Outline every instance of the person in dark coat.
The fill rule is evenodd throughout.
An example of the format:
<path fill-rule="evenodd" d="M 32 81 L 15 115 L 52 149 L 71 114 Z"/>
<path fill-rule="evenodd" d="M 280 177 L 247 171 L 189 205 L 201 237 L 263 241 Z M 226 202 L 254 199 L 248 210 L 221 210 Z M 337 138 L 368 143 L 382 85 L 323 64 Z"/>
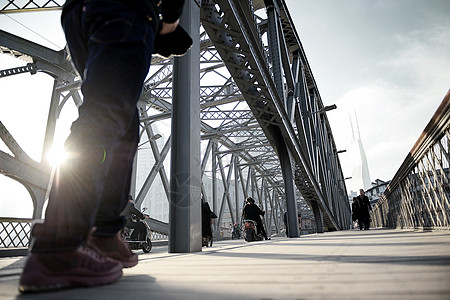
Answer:
<path fill-rule="evenodd" d="M 370 226 L 370 213 L 372 210 L 370 203 L 370 202 L 363 189 L 360 189 L 360 194 L 357 198 L 357 200 L 359 204 L 359 218 L 358 222 L 363 223 L 359 225 L 362 230 L 361 226 L 364 227 L 364 230 L 369 230 Z"/>
<path fill-rule="evenodd" d="M 209 205 L 207 201 L 202 201 L 202 238 L 212 240 L 212 227 L 213 219 L 217 218 L 217 215 L 211 210 Z M 209 244 L 208 243 L 205 239 L 206 243 L 205 245 Z"/>
<path fill-rule="evenodd" d="M 263 223 L 260 216 L 264 216 L 265 212 L 260 209 L 255 203 L 254 199 L 250 197 L 249 196 L 246 200 L 246 205 L 244 206 L 243 213 L 242 212 L 243 219 L 247 219 L 255 221 L 257 224 L 257 230 L 262 233 L 263 237 L 267 240 L 269 239 L 264 228 Z"/>
<path fill-rule="evenodd" d="M 131 229 L 134 229 L 130 238 L 133 240 L 139 240 L 137 241 L 143 240 L 145 239 L 146 231 L 146 227 L 143 223 L 139 222 L 133 220 L 134 216 L 142 220 L 145 219 L 145 215 L 135 208 L 134 204 L 133 203 L 133 199 L 131 195 L 129 195 L 128 199 L 129 201 L 124 209 L 121 214 L 122 217 L 123 215 L 126 219 L 126 223 L 125 227 L 127 227 Z"/>

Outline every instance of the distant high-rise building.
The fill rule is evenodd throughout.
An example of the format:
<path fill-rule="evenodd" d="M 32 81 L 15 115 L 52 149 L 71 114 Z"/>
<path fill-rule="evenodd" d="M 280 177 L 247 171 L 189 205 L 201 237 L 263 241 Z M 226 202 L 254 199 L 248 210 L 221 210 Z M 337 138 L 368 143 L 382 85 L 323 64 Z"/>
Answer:
<path fill-rule="evenodd" d="M 167 223 L 169 219 L 169 203 L 159 172 L 155 178 L 141 205 L 141 209 L 146 208 L 145 212 L 153 218 Z M 140 149 L 137 155 L 136 189 L 136 194 L 140 191 L 146 180 L 151 170 L 155 164 L 155 160 L 147 137 L 144 133 L 140 142 Z M 154 129 L 161 137 L 155 140 L 159 151 L 163 150 L 164 144 L 167 140 L 167 135 L 154 123 Z M 170 160 L 166 158 L 164 162 L 164 167 L 168 176 L 169 165 Z"/>

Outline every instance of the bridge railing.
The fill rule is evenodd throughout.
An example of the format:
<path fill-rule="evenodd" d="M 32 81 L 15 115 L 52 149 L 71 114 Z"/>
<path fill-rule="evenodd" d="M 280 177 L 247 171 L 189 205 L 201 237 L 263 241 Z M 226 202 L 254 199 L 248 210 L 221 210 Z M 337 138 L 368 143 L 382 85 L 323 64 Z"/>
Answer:
<path fill-rule="evenodd" d="M 30 241 L 30 236 L 32 224 L 40 220 L 36 220 L 25 218 L 0 218 L 0 250 L 4 249 L 8 249 L 10 250 L 28 248 Z M 168 240 L 168 224 L 160 221 L 152 219 L 148 219 L 145 221 L 149 222 L 150 227 L 152 230 L 152 241 L 164 241 Z"/>
<path fill-rule="evenodd" d="M 372 219 L 375 227 L 402 228 L 423 228 L 450 229 L 450 186 L 449 173 L 450 123 L 450 91 L 449 91 L 429 123 L 395 175 L 388 187 L 374 208 Z"/>
<path fill-rule="evenodd" d="M 31 227 L 33 219 L 11 218 L 0 218 L 0 248 L 19 248 L 28 247 L 29 243 Z"/>

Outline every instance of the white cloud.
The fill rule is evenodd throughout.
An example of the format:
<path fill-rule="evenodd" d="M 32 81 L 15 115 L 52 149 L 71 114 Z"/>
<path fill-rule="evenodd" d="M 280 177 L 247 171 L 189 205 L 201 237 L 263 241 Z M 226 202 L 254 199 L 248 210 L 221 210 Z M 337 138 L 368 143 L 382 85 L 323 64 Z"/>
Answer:
<path fill-rule="evenodd" d="M 384 62 L 386 66 L 397 72 L 401 71 L 408 74 L 414 78 L 414 83 L 418 85 L 417 90 L 420 94 L 432 96 L 429 93 L 442 90 L 442 86 L 449 88 L 450 78 L 450 74 L 449 70 L 450 62 L 450 29 L 446 27 L 438 26 L 427 29 L 412 31 L 405 35 L 396 35 L 395 39 L 399 47 L 392 58 Z"/>

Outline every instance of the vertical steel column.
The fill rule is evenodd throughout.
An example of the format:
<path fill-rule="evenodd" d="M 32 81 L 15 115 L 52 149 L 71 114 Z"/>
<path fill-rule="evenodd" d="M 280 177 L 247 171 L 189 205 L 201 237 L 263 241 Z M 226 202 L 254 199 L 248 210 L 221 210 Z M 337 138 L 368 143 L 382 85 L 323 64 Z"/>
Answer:
<path fill-rule="evenodd" d="M 49 110 L 42 152 L 41 159 L 41 163 L 46 166 L 49 166 L 49 162 L 46 156 L 53 146 L 54 139 L 56 128 L 56 122 L 59 117 L 59 106 L 61 94 L 56 88 L 61 84 L 62 80 L 55 77 L 54 81 L 53 88 Z M 48 190 L 42 194 L 38 195 L 33 192 L 30 192 L 31 197 L 35 196 L 36 205 L 33 212 L 33 218 L 42 218 L 43 216 L 45 202 L 52 185 L 52 175 L 50 175 L 50 181 L 48 186 Z M 56 170 L 53 170 L 52 172 L 52 173 Z"/>
<path fill-rule="evenodd" d="M 279 157 L 280 161 L 285 189 L 286 204 L 287 212 L 287 219 L 289 238 L 294 238 L 299 237 L 298 214 L 297 205 L 295 197 L 294 188 L 294 180 L 289 152 L 283 139 L 280 133 L 274 133 L 273 135 L 276 147 L 276 150 Z"/>
<path fill-rule="evenodd" d="M 318 233 L 322 233 L 324 232 L 323 219 L 322 211 L 321 211 L 317 202 L 315 201 L 311 201 L 311 208 L 313 212 L 316 225 L 317 234 Z"/>
<path fill-rule="evenodd" d="M 169 227 L 169 253 L 181 253 L 201 251 L 202 247 L 201 238 L 201 166 L 200 143 L 200 105 L 199 100 L 200 86 L 199 53 L 200 55 L 199 40 L 200 14 L 199 7 L 195 1 L 187 1 L 180 22 L 193 39 L 194 43 L 190 51 L 183 57 L 175 58 L 174 65 L 172 113 L 172 134 L 170 188 Z"/>
<path fill-rule="evenodd" d="M 298 74 L 300 70 L 300 59 L 297 51 L 296 50 L 293 54 L 291 69 L 293 84 L 292 90 L 288 90 L 287 101 L 287 110 L 289 114 L 290 120 L 292 122 L 296 121 L 295 119 L 296 103 L 296 99 L 298 99 L 298 95 L 299 91 L 297 79 L 298 79 Z"/>
<path fill-rule="evenodd" d="M 41 162 L 49 166 L 48 159 L 46 156 L 53 145 L 55 132 L 56 128 L 56 122 L 59 116 L 58 109 L 59 105 L 59 101 L 61 94 L 60 92 L 57 92 L 57 87 L 61 84 L 61 80 L 56 78 L 54 81 L 52 94 L 51 99 L 48 116 L 45 134 L 43 147 L 41 159 Z"/>
<path fill-rule="evenodd" d="M 129 195 L 132 195 L 133 199 L 136 199 L 136 193 L 137 175 L 137 163 L 139 155 L 137 150 L 136 152 L 133 161 L 133 167 L 131 177 L 130 188 Z"/>
<path fill-rule="evenodd" d="M 273 188 L 272 193 L 272 200 L 274 204 L 275 210 L 276 215 L 272 216 L 274 217 L 274 221 L 277 231 L 278 234 L 279 232 L 280 227 L 281 223 L 281 219 L 282 220 L 284 216 L 278 201 L 277 196 L 276 188 Z"/>
<path fill-rule="evenodd" d="M 308 151 L 308 156 L 311 167 L 313 162 L 312 135 L 310 123 L 310 115 L 308 111 L 309 94 L 307 88 L 307 84 L 305 74 L 305 69 L 304 65 L 300 62 L 298 76 L 296 79 L 298 89 L 298 93 L 299 99 L 298 106 L 302 119 L 303 128 L 306 139 L 306 143 Z"/>
<path fill-rule="evenodd" d="M 212 148 L 211 159 L 212 157 L 212 173 L 211 171 L 212 177 L 212 195 L 213 211 L 216 215 L 218 214 L 217 195 L 217 179 L 216 175 L 217 169 L 217 141 L 214 140 L 212 143 L 213 143 Z M 220 226 L 219 222 L 215 222 L 214 226 L 215 226 L 214 234 L 216 237 L 220 236 Z"/>
<path fill-rule="evenodd" d="M 271 237 L 272 233 L 271 218 L 269 212 L 268 214 L 269 207 L 266 192 L 266 187 L 267 185 L 266 180 L 267 179 L 263 178 L 261 186 L 261 194 L 264 200 L 265 210 L 266 214 L 265 215 L 264 221 L 265 220 L 266 231 L 268 235 L 268 237 Z M 271 208 L 270 207 L 272 213 L 272 206 Z"/>
<path fill-rule="evenodd" d="M 298 104 L 300 113 L 302 118 L 303 127 L 306 138 L 307 149 L 308 149 L 311 166 L 314 166 L 313 162 L 314 152 L 312 144 L 312 134 L 310 125 L 311 117 L 310 112 L 308 112 L 308 100 L 309 100 L 307 87 L 303 63 L 299 67 L 298 77 L 296 79 L 298 84 L 299 100 Z M 319 233 L 323 233 L 323 217 L 318 204 L 313 200 L 310 205 L 314 215 L 317 231 Z"/>
<path fill-rule="evenodd" d="M 281 99 L 282 99 L 286 110 L 287 106 L 286 99 L 284 94 L 283 73 L 282 62 L 281 57 L 280 40 L 278 28 L 278 8 L 274 2 L 270 1 L 271 3 L 267 6 L 268 24 L 268 45 L 270 56 L 270 60 L 272 64 L 272 71 L 276 88 Z"/>
<path fill-rule="evenodd" d="M 33 204 L 35 204 L 32 217 L 34 219 L 40 219 L 44 218 L 44 207 L 47 196 L 47 191 L 36 187 L 31 186 L 27 186 L 27 188 L 33 200 Z"/>
<path fill-rule="evenodd" d="M 247 184 L 250 184 L 250 189 L 249 196 L 253 198 L 254 199 L 256 198 L 255 193 L 254 187 L 254 183 L 256 179 L 254 176 L 255 176 L 254 171 L 252 166 L 249 166 L 249 173 L 248 171 L 249 177 L 249 182 L 248 180 Z"/>
<path fill-rule="evenodd" d="M 236 214 L 235 221 L 237 223 L 239 223 L 240 210 L 239 203 L 239 197 L 238 193 L 239 187 L 238 182 L 239 178 L 238 173 L 238 160 L 239 160 L 237 156 L 234 156 L 234 166 L 235 184 L 234 188 L 235 194 L 235 216 Z"/>
<path fill-rule="evenodd" d="M 280 161 L 284 180 L 286 197 L 288 221 L 289 237 L 299 237 L 297 207 L 295 197 L 291 161 L 288 150 L 283 140 L 276 137 L 277 151 Z M 288 108 L 284 91 L 282 62 L 280 54 L 281 52 L 278 26 L 278 8 L 274 2 L 267 6 L 268 22 L 268 34 L 269 52 L 271 57 L 272 69 L 274 76 L 274 80 L 278 93 L 284 104 L 286 109 Z M 277 137 L 282 135 L 273 135 Z"/>

